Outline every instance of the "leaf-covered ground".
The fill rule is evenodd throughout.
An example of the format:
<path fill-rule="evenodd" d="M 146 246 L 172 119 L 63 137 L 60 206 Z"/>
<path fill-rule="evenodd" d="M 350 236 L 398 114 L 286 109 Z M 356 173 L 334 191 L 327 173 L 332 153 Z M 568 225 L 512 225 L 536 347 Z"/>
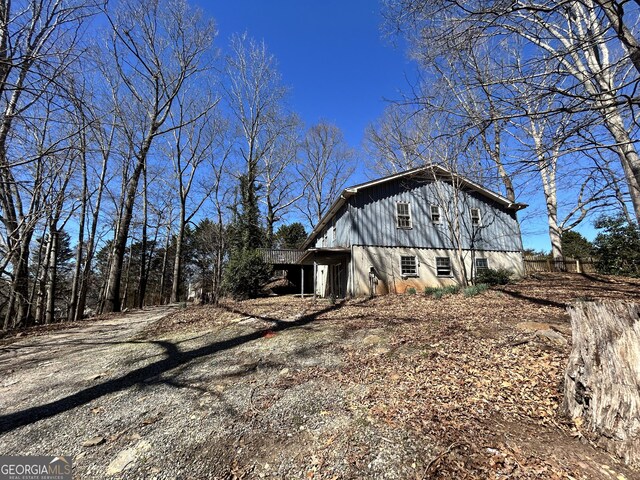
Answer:
<path fill-rule="evenodd" d="M 189 307 L 153 322 L 141 323 L 134 335 L 123 339 L 111 333 L 106 342 L 95 336 L 105 328 L 98 325 L 84 337 L 75 329 L 68 342 L 84 341 L 67 359 L 55 337 L 45 335 L 11 344 L 12 351 L 0 357 L 0 373 L 4 374 L 0 392 L 6 403 L 0 419 L 0 453 L 67 453 L 75 456 L 77 478 L 202 478 L 225 479 L 254 478 L 459 478 L 464 479 L 519 478 L 632 479 L 640 476 L 591 444 L 561 413 L 563 371 L 570 348 L 570 325 L 564 306 L 579 299 L 616 298 L 640 301 L 640 280 L 566 274 L 545 274 L 466 299 L 461 293 L 437 299 L 418 294 L 350 300 L 333 305 L 325 300 L 276 297 L 211 306 Z M 41 396 L 43 386 L 60 396 L 59 400 Z M 54 356 L 46 351 L 53 346 L 58 349 Z M 70 363 L 76 365 L 70 374 L 65 368 Z M 115 328 L 120 320 L 112 319 L 109 325 Z"/>
<path fill-rule="evenodd" d="M 571 423 L 561 415 L 562 378 L 570 347 L 570 323 L 564 307 L 571 302 L 602 298 L 640 299 L 640 282 L 634 279 L 566 274 L 541 274 L 515 284 L 499 288 L 471 298 L 458 294 L 435 299 L 421 295 L 391 296 L 349 301 L 332 308 L 321 302 L 314 304 L 294 298 L 265 299 L 226 305 L 222 312 L 206 308 L 177 315 L 167 320 L 164 327 L 180 322 L 199 327 L 215 318 L 226 318 L 230 312 L 272 318 L 317 314 L 313 321 L 327 328 L 344 330 L 343 336 L 357 341 L 340 345 L 344 361 L 340 368 L 318 366 L 302 370 L 294 378 L 298 383 L 314 379 L 326 379 L 349 388 L 364 386 L 363 393 L 351 410 L 369 421 L 410 432 L 437 447 L 432 458 L 421 459 L 415 478 L 624 478 L 633 478 L 634 473 L 621 467 L 606 454 L 594 450 Z M 535 334 L 540 323 L 563 336 L 550 339 Z M 317 456 L 331 458 L 332 444 L 324 451 L 315 452 Z M 322 476 L 323 468 L 310 469 L 308 474 Z M 355 448 L 353 461 L 358 463 L 358 452 Z"/>

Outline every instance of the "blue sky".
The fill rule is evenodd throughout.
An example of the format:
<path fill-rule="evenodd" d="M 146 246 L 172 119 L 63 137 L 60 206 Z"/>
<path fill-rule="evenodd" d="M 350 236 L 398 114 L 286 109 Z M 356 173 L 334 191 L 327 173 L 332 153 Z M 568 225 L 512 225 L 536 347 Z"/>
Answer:
<path fill-rule="evenodd" d="M 217 45 L 224 52 L 232 34 L 246 32 L 253 38 L 264 41 L 271 53 L 277 58 L 279 71 L 284 84 L 290 88 L 290 105 L 309 126 L 324 118 L 341 128 L 352 147 L 360 149 L 366 126 L 380 117 L 389 99 L 399 99 L 401 91 L 406 91 L 409 85 L 406 78 L 412 78 L 415 67 L 408 59 L 405 46 L 394 47 L 391 42 L 382 38 L 380 4 L 375 0 L 332 0 L 316 1 L 294 0 L 258 0 L 210 1 L 200 0 L 195 2 L 216 20 L 218 29 Z M 522 212 L 520 216 L 527 219 L 523 222 L 522 230 L 525 247 L 548 250 L 549 244 L 545 217 L 538 198 L 520 198 L 525 202 L 534 204 L 528 213 Z M 353 183 L 358 183 L 372 177 L 360 161 Z M 594 238 L 594 230 L 587 225 L 580 229 L 589 239 Z"/>
<path fill-rule="evenodd" d="M 218 46 L 224 49 L 232 34 L 244 32 L 259 40 L 264 40 L 270 52 L 275 55 L 283 81 L 291 90 L 291 106 L 308 125 L 324 119 L 339 125 L 348 141 L 354 147 L 360 146 L 365 127 L 382 113 L 386 99 L 397 98 L 399 90 L 407 86 L 404 75 L 413 67 L 402 50 L 393 48 L 390 43 L 382 40 L 380 33 L 380 5 L 374 0 L 332 0 L 314 1 L 292 0 L 243 0 L 206 2 L 201 0 L 200 5 L 216 19 L 219 33 Z"/>

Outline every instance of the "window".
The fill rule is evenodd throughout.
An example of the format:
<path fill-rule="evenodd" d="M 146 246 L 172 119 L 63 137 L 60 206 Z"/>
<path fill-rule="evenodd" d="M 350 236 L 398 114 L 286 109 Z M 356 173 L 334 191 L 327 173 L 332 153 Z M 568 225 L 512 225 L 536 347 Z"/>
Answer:
<path fill-rule="evenodd" d="M 417 260 L 415 256 L 400 256 L 401 276 L 418 276 L 417 264 Z"/>
<path fill-rule="evenodd" d="M 440 223 L 441 219 L 440 214 L 440 207 L 437 205 L 431 205 L 430 207 L 431 221 L 434 223 Z"/>
<path fill-rule="evenodd" d="M 336 239 L 337 234 L 336 231 L 336 224 L 335 217 L 332 221 L 332 240 L 335 241 Z"/>
<path fill-rule="evenodd" d="M 488 270 L 486 269 L 490 268 L 488 266 L 488 260 L 485 258 L 477 258 L 475 259 L 475 263 L 476 271 Z"/>
<path fill-rule="evenodd" d="M 472 225 L 475 226 L 481 226 L 481 221 L 480 210 L 477 208 L 472 208 L 471 211 L 471 215 Z"/>
<path fill-rule="evenodd" d="M 436 257 L 436 272 L 437 276 L 447 277 L 451 276 L 451 272 L 450 257 Z"/>
<path fill-rule="evenodd" d="M 411 228 L 410 204 L 405 202 L 399 202 L 395 205 L 397 205 L 397 228 L 402 228 L 407 229 Z"/>

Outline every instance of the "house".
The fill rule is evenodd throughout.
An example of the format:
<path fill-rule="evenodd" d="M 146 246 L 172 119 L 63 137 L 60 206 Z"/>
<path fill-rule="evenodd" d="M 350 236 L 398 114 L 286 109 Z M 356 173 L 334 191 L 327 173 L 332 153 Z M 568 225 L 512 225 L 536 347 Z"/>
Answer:
<path fill-rule="evenodd" d="M 521 235 L 516 213 L 527 205 L 514 202 L 438 165 L 417 168 L 344 189 L 303 245 L 304 252 L 296 263 L 301 266 L 301 280 L 311 269 L 312 291 L 319 296 L 358 296 L 406 292 L 410 287 L 420 291 L 427 286 L 443 286 L 471 280 L 478 270 L 504 268 L 511 270 L 516 277 L 524 274 Z"/>

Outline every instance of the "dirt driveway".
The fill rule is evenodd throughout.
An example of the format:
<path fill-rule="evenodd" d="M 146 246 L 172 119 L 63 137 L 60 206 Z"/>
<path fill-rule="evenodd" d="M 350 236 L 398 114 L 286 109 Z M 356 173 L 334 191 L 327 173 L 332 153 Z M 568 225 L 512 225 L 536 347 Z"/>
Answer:
<path fill-rule="evenodd" d="M 354 300 L 337 304 L 294 298 L 271 298 L 207 307 L 149 309 L 0 346 L 0 455 L 74 455 L 75 478 L 85 479 L 396 478 L 521 478 L 632 479 L 640 476 L 581 439 L 581 433 L 557 414 L 562 397 L 559 387 L 571 337 L 563 305 L 577 297 L 639 298 L 638 282 L 609 282 L 580 277 L 548 276 L 467 298 L 460 294 L 435 299 L 421 295 Z M 520 328 L 521 323 L 546 322 L 565 337 L 549 342 Z"/>
<path fill-rule="evenodd" d="M 305 379 L 299 386 L 297 378 L 302 370 L 321 365 L 323 369 L 339 367 L 342 330 L 312 324 L 323 305 L 304 317 L 307 304 L 300 304 L 295 312 L 274 311 L 274 316 L 249 316 L 240 311 L 224 310 L 194 332 L 158 327 L 155 322 L 171 313 L 171 308 L 151 309 L 81 327 L 24 339 L 3 347 L 0 356 L 0 453 L 17 455 L 58 454 L 74 455 L 76 478 L 249 478 L 269 476 L 303 478 L 319 459 L 312 452 L 330 436 L 338 437 L 353 420 L 346 402 L 356 403 L 362 389 L 351 392 L 324 379 Z M 184 315 L 207 313 L 197 308 L 173 315 L 180 324 Z M 389 430 L 381 441 L 388 451 L 395 434 Z M 298 459 L 286 458 L 294 452 Z M 351 476 L 345 469 L 340 476 Z M 350 467 L 344 460 L 342 469 Z"/>

